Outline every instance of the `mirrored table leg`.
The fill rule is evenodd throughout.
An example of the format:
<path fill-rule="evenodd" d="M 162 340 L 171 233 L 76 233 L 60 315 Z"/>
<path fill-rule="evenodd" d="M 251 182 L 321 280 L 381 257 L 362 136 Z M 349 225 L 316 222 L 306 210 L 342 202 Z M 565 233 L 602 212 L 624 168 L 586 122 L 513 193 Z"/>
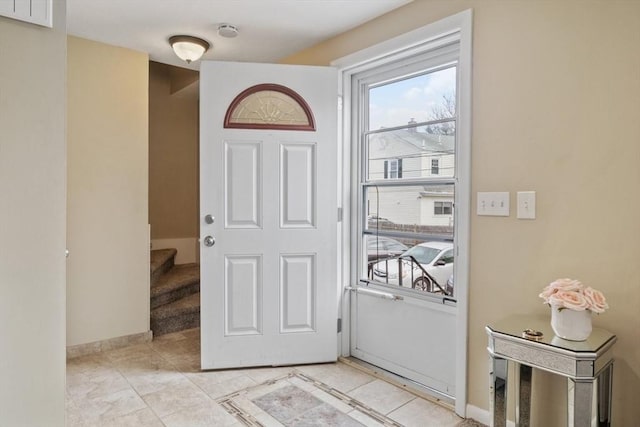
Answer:
<path fill-rule="evenodd" d="M 582 379 L 578 380 L 568 379 L 569 386 L 568 405 L 568 427 L 592 427 L 591 421 L 593 414 L 593 405 L 594 379 Z"/>
<path fill-rule="evenodd" d="M 506 410 L 507 406 L 507 382 L 508 360 L 497 357 L 491 357 L 490 377 L 491 385 L 490 385 L 491 397 L 490 404 L 491 422 L 490 427 L 506 427 L 506 420 L 507 414 Z"/>
<path fill-rule="evenodd" d="M 610 363 L 600 374 L 597 379 L 598 405 L 598 427 L 610 427 L 611 423 L 611 399 L 612 391 L 611 393 L 613 369 L 613 363 Z"/>
<path fill-rule="evenodd" d="M 516 364 L 516 387 L 515 392 L 516 408 L 515 417 L 516 427 L 530 427 L 531 392 L 532 370 L 530 366 L 520 364 Z"/>

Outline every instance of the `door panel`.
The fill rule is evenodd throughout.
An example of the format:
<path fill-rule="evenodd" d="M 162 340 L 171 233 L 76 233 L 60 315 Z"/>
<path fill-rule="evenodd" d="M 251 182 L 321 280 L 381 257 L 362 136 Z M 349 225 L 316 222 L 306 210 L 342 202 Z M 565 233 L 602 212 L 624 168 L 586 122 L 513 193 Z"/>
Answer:
<path fill-rule="evenodd" d="M 281 265 L 280 278 L 281 282 L 280 291 L 281 298 L 280 305 L 282 310 L 281 317 L 281 333 L 304 332 L 315 332 L 315 297 L 316 293 L 315 254 L 308 255 L 281 255 Z"/>
<path fill-rule="evenodd" d="M 225 320 L 225 336 L 242 335 L 258 335 L 262 333 L 262 256 L 225 256 L 225 263 Z"/>
<path fill-rule="evenodd" d="M 230 228 L 260 228 L 262 220 L 261 202 L 262 198 L 260 181 L 261 175 L 262 157 L 261 142 L 251 142 L 225 141 L 224 146 L 225 192 L 225 227 Z"/>
<path fill-rule="evenodd" d="M 337 246 L 337 130 L 336 126 L 337 80 L 336 70 L 326 67 L 309 67 L 219 62 L 203 62 L 200 75 L 201 105 L 200 117 L 201 131 L 200 175 L 201 241 L 208 235 L 217 239 L 212 247 L 201 246 L 201 303 L 202 369 L 250 366 L 324 362 L 337 360 L 336 320 L 338 315 Z M 284 86 L 298 94 L 308 105 L 313 115 L 316 130 L 300 130 L 292 126 L 276 129 L 223 128 L 227 108 L 245 89 L 266 83 Z M 272 114 L 272 106 L 254 114 L 247 110 L 260 107 L 260 102 L 279 103 L 279 98 L 258 96 L 257 106 L 244 108 L 255 117 Z M 204 221 L 206 214 L 214 217 L 212 224 Z"/>
<path fill-rule="evenodd" d="M 316 188 L 316 167 L 315 144 L 282 144 L 281 149 L 280 168 L 280 198 L 281 202 L 280 215 L 280 223 L 282 228 L 307 228 L 315 226 Z"/>
<path fill-rule="evenodd" d="M 455 358 L 455 342 L 451 338 L 455 333 L 456 308 L 441 303 L 422 300 L 405 296 L 403 300 L 389 300 L 361 293 L 354 293 L 352 300 L 352 310 L 356 315 L 353 324 L 354 330 L 352 334 L 352 355 L 419 383 L 448 396 L 455 396 L 455 367 L 452 362 Z"/>

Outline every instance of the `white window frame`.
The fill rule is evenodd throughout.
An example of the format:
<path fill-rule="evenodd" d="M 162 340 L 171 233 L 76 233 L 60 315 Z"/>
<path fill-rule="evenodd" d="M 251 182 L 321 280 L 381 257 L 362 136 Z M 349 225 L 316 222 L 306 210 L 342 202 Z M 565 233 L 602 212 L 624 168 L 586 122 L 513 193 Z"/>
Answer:
<path fill-rule="evenodd" d="M 341 198 L 339 211 L 343 220 L 339 223 L 340 243 L 343 250 L 339 265 L 339 279 L 342 285 L 341 302 L 343 331 L 338 354 L 349 356 L 350 342 L 350 293 L 346 289 L 358 279 L 359 272 L 355 244 L 361 241 L 358 226 L 358 207 L 357 186 L 353 178 L 358 172 L 358 143 L 350 143 L 354 139 L 351 113 L 351 78 L 355 74 L 424 53 L 457 40 L 459 44 L 459 57 L 457 67 L 457 116 L 456 167 L 458 175 L 457 189 L 454 202 L 456 230 L 454 244 L 456 255 L 455 271 L 457 308 L 456 343 L 456 390 L 455 413 L 466 418 L 467 404 L 467 363 L 469 255 L 469 236 L 471 205 L 471 176 L 470 172 L 471 152 L 471 125 L 472 9 L 464 11 L 336 60 L 331 64 L 339 69 L 339 93 L 340 101 L 339 130 L 339 181 Z"/>
<path fill-rule="evenodd" d="M 449 201 L 434 201 L 434 215 L 451 215 L 453 212 L 453 202 Z M 437 212 L 436 210 L 437 204 L 441 204 L 441 212 Z M 450 212 L 448 213 L 445 212 L 445 207 L 449 208 Z"/>
<path fill-rule="evenodd" d="M 440 175 L 440 158 L 431 158 L 431 175 Z M 434 170 L 435 168 L 436 172 L 434 174 Z"/>
<path fill-rule="evenodd" d="M 400 168 L 399 170 L 400 159 L 389 159 L 384 161 L 385 165 L 385 172 L 384 179 L 396 179 L 401 178 Z"/>

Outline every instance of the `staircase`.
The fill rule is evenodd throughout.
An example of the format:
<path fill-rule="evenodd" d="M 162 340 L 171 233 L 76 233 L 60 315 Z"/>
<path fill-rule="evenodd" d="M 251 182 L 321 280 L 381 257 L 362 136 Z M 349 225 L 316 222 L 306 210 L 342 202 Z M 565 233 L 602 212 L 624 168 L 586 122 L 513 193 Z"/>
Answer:
<path fill-rule="evenodd" d="M 200 323 L 200 277 L 198 264 L 189 264 L 175 265 L 176 249 L 151 250 L 151 288 L 150 292 L 151 322 L 151 327 L 154 337 L 177 331 L 198 327 Z"/>

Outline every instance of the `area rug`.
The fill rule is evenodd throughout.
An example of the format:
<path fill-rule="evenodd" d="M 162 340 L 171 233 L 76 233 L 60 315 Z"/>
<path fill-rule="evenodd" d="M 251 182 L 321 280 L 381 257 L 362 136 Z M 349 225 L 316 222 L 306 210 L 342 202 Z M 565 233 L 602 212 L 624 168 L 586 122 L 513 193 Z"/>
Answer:
<path fill-rule="evenodd" d="M 355 399 L 301 372 L 293 371 L 288 374 L 245 389 L 222 396 L 216 400 L 225 410 L 245 425 L 251 427 L 262 427 L 280 425 L 287 427 L 363 427 L 373 422 L 386 427 L 403 427 L 403 425 Z M 483 425 L 472 420 L 464 420 L 456 427 L 484 427 Z"/>
<path fill-rule="evenodd" d="M 354 427 L 362 427 L 366 425 L 344 412 L 356 410 L 353 414 L 364 422 L 373 421 L 387 427 L 403 427 L 402 425 L 353 398 L 301 372 L 294 371 L 286 375 L 249 388 L 220 397 L 216 401 L 228 412 L 249 427 L 262 427 L 274 425 L 274 420 L 285 427 L 313 427 L 317 426 Z"/>
<path fill-rule="evenodd" d="M 458 424 L 457 427 L 487 427 L 486 425 L 478 422 L 472 419 L 465 419 Z"/>

